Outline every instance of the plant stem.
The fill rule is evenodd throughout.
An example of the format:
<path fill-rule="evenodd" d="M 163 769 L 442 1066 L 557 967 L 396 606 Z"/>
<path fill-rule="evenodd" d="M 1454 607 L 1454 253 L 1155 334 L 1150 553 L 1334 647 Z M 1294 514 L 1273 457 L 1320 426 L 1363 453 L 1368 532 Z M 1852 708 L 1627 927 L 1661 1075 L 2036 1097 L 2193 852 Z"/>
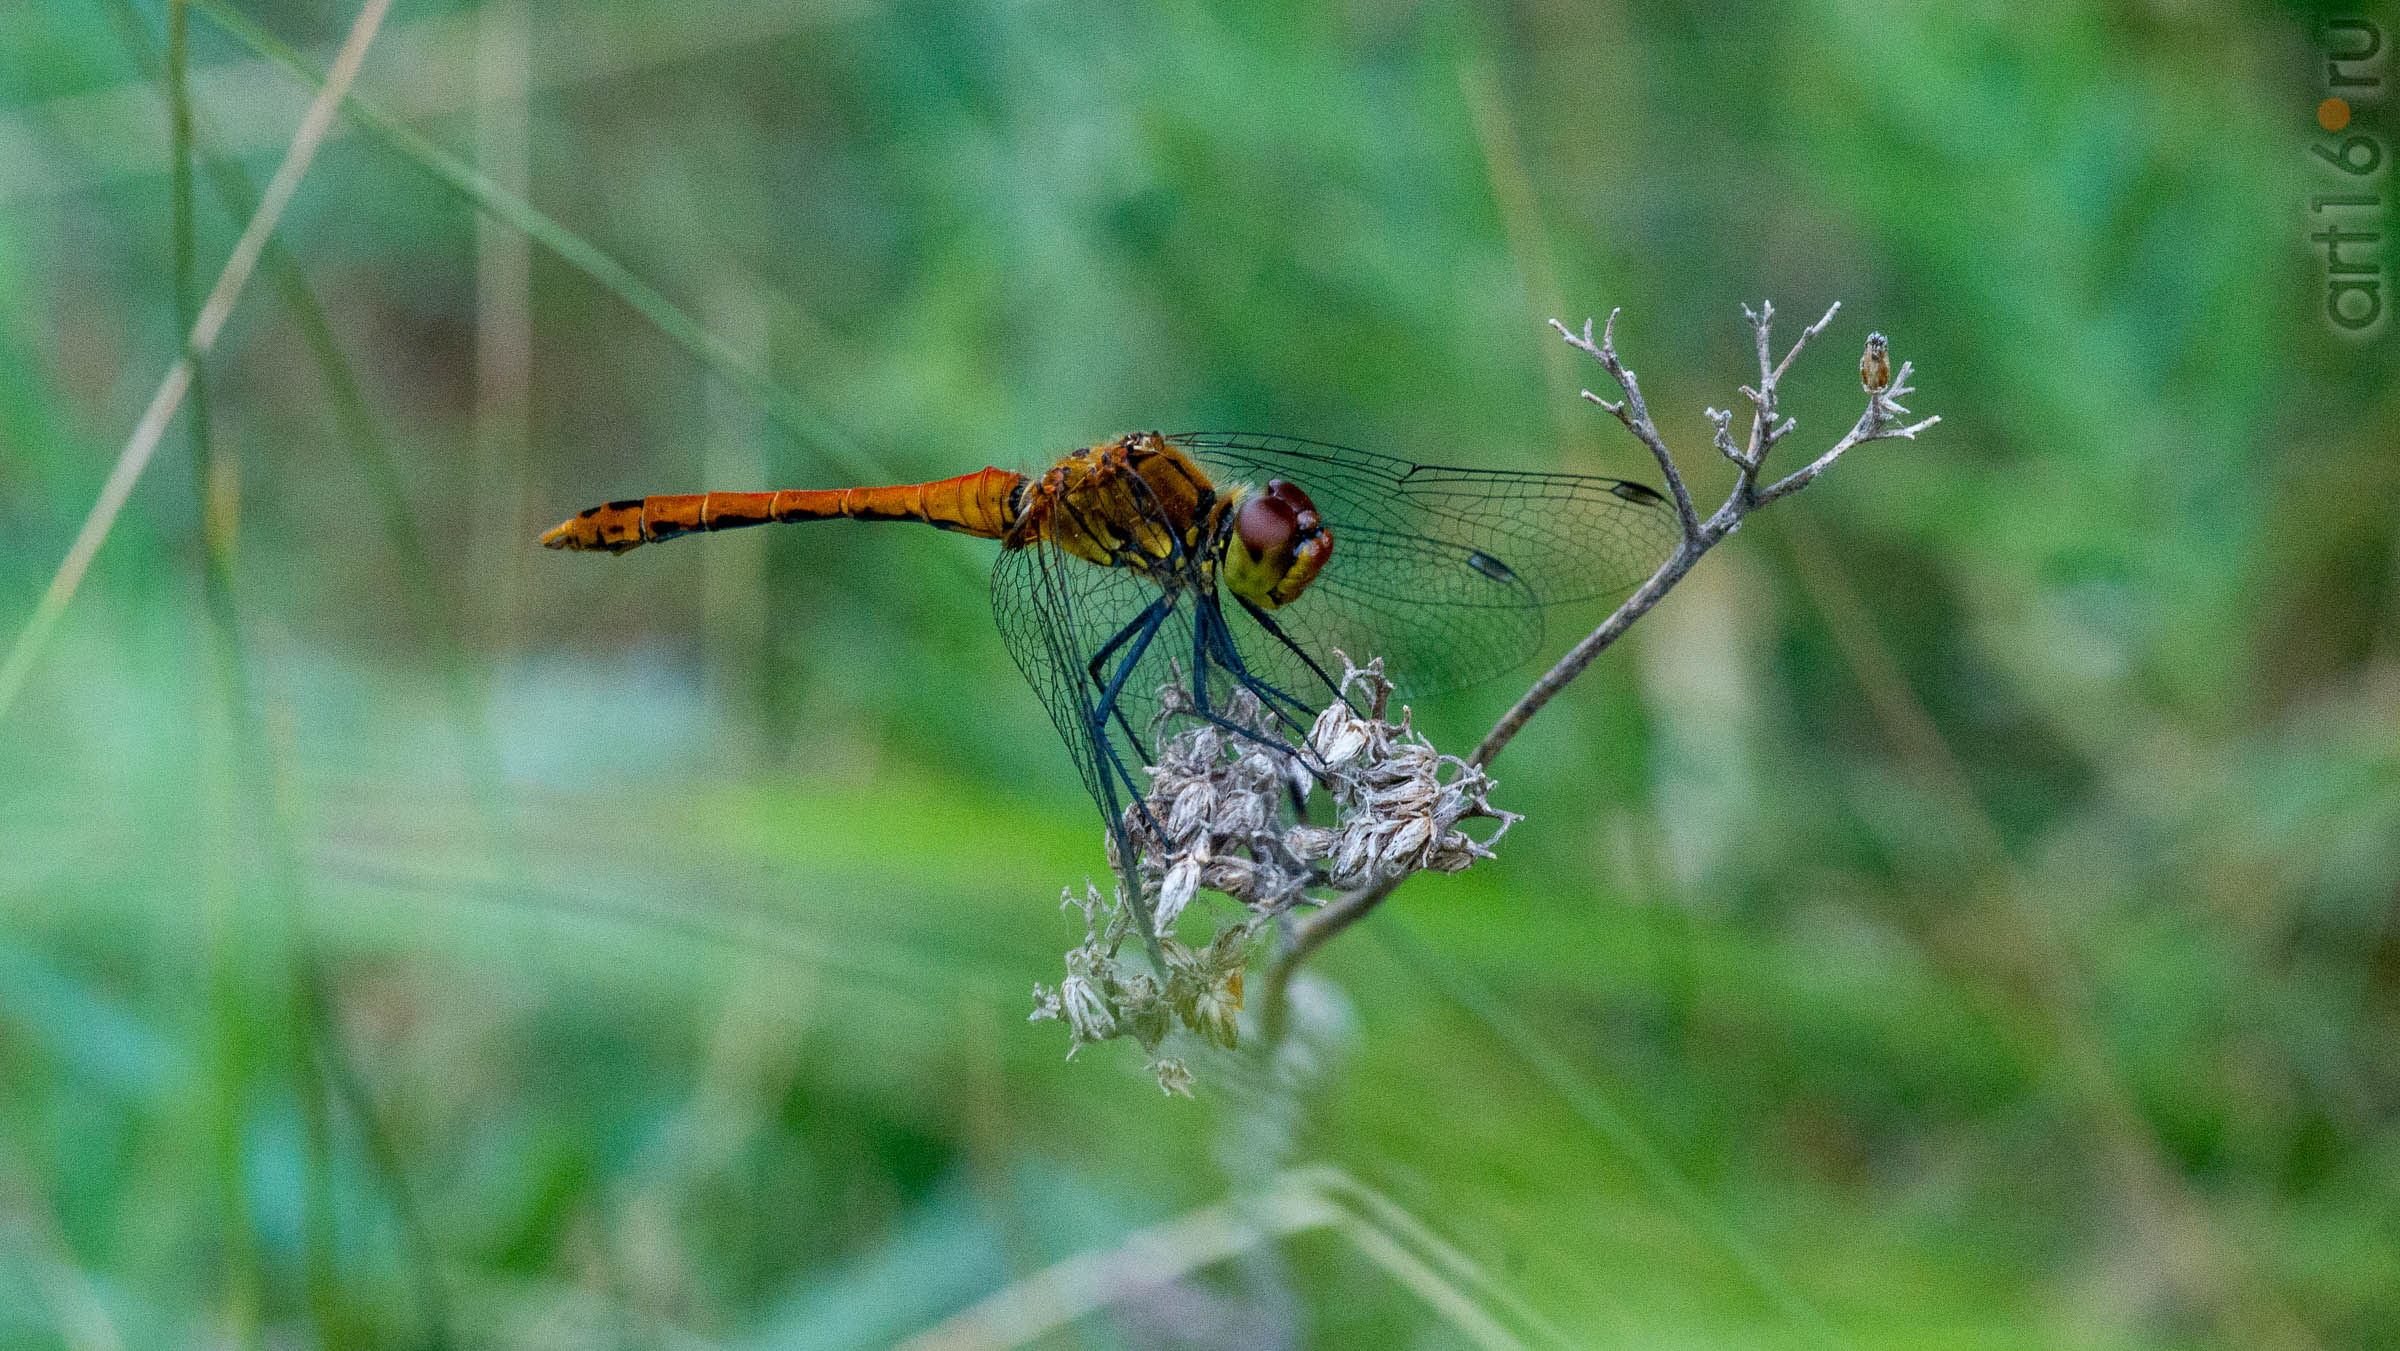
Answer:
<path fill-rule="evenodd" d="M 1908 393 L 1909 363 L 1903 362 L 1886 389 L 1868 390 L 1868 405 L 1850 431 L 1819 457 L 1763 490 L 1757 486 L 1767 455 L 1796 424 L 1778 413 L 1778 385 L 1802 349 L 1828 326 L 1841 306 L 1836 302 L 1776 360 L 1771 346 L 1772 304 L 1763 302 L 1756 310 L 1743 309 L 1753 329 L 1759 373 L 1757 384 L 1740 387 L 1754 414 L 1745 444 L 1733 442 L 1730 412 L 1706 410 L 1716 430 L 1712 443 L 1737 469 L 1737 479 L 1723 503 L 1704 520 L 1698 515 L 1687 486 L 1644 401 L 1636 374 L 1622 362 L 1613 344 L 1617 311 L 1612 310 L 1596 342 L 1588 318 L 1579 334 L 1554 318 L 1550 323 L 1567 343 L 1595 358 L 1624 394 L 1614 402 L 1584 389 L 1582 396 L 1617 418 L 1651 453 L 1661 468 L 1683 534 L 1674 551 L 1642 585 L 1526 690 L 1478 744 L 1468 761 L 1479 769 L 1487 765 L 1527 723 L 1661 600 L 1709 550 L 1735 531 L 1750 512 L 1805 487 L 1851 449 L 1868 441 L 1913 437 L 1939 422 L 1939 416 L 1904 425 L 1896 398 Z M 1398 873 L 1332 900 L 1296 926 L 1269 969 L 1261 1009 L 1262 1033 L 1271 1052 L 1286 1032 L 1288 986 L 1297 968 L 1330 940 L 1380 906 L 1409 874 Z"/>

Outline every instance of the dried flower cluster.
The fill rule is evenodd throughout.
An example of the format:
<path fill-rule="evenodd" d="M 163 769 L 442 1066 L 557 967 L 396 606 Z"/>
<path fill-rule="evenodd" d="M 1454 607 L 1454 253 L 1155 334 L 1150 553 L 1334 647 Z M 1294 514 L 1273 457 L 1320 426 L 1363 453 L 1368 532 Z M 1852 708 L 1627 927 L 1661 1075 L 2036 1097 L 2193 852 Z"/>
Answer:
<path fill-rule="evenodd" d="M 1392 688 L 1377 659 L 1364 668 L 1346 665 L 1341 698 L 1321 712 L 1310 732 L 1311 765 L 1328 788 L 1338 811 L 1334 827 L 1296 825 L 1284 835 L 1285 847 L 1302 860 L 1323 860 L 1324 881 L 1345 891 L 1416 871 L 1455 873 L 1492 854 L 1491 847 L 1521 816 L 1492 808 L 1488 799 L 1494 781 L 1478 766 L 1439 751 L 1412 727 L 1405 707 L 1398 724 L 1384 720 Z M 1481 842 L 1458 826 L 1465 819 L 1495 819 L 1499 826 Z M 1370 712 L 1361 714 L 1349 695 L 1358 685 Z"/>
<path fill-rule="evenodd" d="M 1193 1077 L 1180 1059 L 1158 1055 L 1161 1045 L 1178 1025 L 1225 1049 L 1236 1045 L 1244 972 L 1256 924 L 1248 919 L 1221 929 L 1208 944 L 1194 949 L 1162 933 L 1157 941 L 1164 958 L 1164 972 L 1140 969 L 1121 955 L 1123 944 L 1135 932 L 1131 908 L 1103 898 L 1097 887 L 1088 884 L 1084 898 L 1062 892 L 1062 908 L 1081 908 L 1086 921 L 1086 939 L 1065 955 L 1065 975 L 1054 990 L 1035 984 L 1032 1020 L 1057 1019 L 1068 1025 L 1071 1057 L 1085 1045 L 1122 1036 L 1132 1036 L 1152 1058 L 1148 1066 L 1165 1092 L 1190 1095 Z"/>
<path fill-rule="evenodd" d="M 1294 799 L 1305 797 L 1312 779 L 1306 759 L 1282 738 L 1275 722 L 1248 689 L 1235 689 L 1216 718 L 1202 719 L 1183 680 L 1164 684 L 1154 740 L 1178 719 L 1194 724 L 1160 741 L 1147 798 L 1123 814 L 1124 838 L 1136 854 L 1133 872 L 1145 898 L 1152 899 L 1157 933 L 1169 935 L 1183 910 L 1202 887 L 1231 896 L 1261 916 L 1279 913 L 1301 900 L 1318 875 L 1284 840 Z M 1111 865 L 1123 876 L 1126 871 L 1117 837 L 1109 841 Z"/>
<path fill-rule="evenodd" d="M 1341 695 L 1318 716 L 1300 746 L 1284 741 L 1271 717 L 1248 691 L 1236 691 L 1216 716 L 1201 716 L 1180 679 L 1162 687 L 1159 732 L 1178 719 L 1194 724 L 1160 741 L 1150 794 L 1124 816 L 1124 838 L 1136 856 L 1128 871 L 1117 838 L 1110 839 L 1111 861 L 1140 888 L 1141 907 L 1107 900 L 1090 884 L 1080 900 L 1069 891 L 1061 904 L 1083 909 L 1086 940 L 1066 955 L 1064 977 L 1055 989 L 1035 988 L 1033 1019 L 1061 1019 L 1070 1029 L 1070 1055 L 1087 1043 L 1131 1035 L 1153 1056 L 1150 1066 L 1165 1091 L 1188 1093 L 1193 1078 L 1181 1060 L 1157 1057 L 1160 1046 L 1178 1025 L 1227 1050 L 1236 1045 L 1243 976 L 1252 937 L 1293 906 L 1316 903 L 1311 887 L 1352 888 L 1422 870 L 1457 872 L 1491 853 L 1490 845 L 1519 817 L 1490 806 L 1491 779 L 1465 760 L 1438 752 L 1408 721 L 1385 721 L 1391 687 L 1376 661 L 1361 669 L 1346 659 Z M 1204 888 L 1239 901 L 1248 913 L 1197 949 L 1175 939 L 1175 925 Z M 1152 916 L 1158 957 L 1149 970 L 1122 953 L 1145 911 Z M 1331 826 L 1301 820 L 1310 790 L 1321 787 L 1335 807 Z M 1497 830 L 1480 842 L 1459 826 L 1474 817 L 1500 822 Z"/>

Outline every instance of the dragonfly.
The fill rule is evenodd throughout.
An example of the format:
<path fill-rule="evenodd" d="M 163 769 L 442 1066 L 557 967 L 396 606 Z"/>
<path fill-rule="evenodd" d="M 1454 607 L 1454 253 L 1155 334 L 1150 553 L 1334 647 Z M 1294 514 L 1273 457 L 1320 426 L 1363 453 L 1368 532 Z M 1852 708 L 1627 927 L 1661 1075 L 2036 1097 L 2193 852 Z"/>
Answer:
<path fill-rule="evenodd" d="M 1000 542 L 990 595 L 1004 643 L 1050 714 L 1107 826 L 1122 844 L 1127 803 L 1140 810 L 1151 741 L 1166 695 L 1200 718 L 1218 723 L 1235 690 L 1247 690 L 1295 742 L 1318 710 L 1341 698 L 1342 659 L 1380 657 L 1397 692 L 1412 698 L 1475 684 L 1518 667 L 1541 649 L 1544 609 L 1626 590 L 1650 574 L 1680 539 L 1679 521 L 1658 492 L 1640 483 L 1598 476 L 1433 466 L 1334 445 L 1274 435 L 1137 432 L 1065 455 L 1036 476 L 992 467 L 942 480 L 882 487 L 663 495 L 614 501 L 582 511 L 540 537 L 549 548 L 617 552 L 684 535 L 766 524 L 834 520 L 917 522 Z"/>

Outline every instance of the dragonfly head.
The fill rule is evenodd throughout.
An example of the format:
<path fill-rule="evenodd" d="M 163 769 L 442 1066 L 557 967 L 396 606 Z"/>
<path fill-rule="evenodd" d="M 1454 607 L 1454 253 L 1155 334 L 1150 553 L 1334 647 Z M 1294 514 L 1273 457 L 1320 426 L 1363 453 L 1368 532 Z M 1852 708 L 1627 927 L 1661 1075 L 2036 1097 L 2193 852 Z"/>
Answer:
<path fill-rule="evenodd" d="M 1281 479 L 1270 480 L 1264 492 L 1248 496 L 1237 505 L 1224 548 L 1223 577 L 1234 594 L 1263 608 L 1274 609 L 1294 601 L 1314 579 L 1332 553 L 1333 542 L 1311 500 L 1300 488 Z"/>

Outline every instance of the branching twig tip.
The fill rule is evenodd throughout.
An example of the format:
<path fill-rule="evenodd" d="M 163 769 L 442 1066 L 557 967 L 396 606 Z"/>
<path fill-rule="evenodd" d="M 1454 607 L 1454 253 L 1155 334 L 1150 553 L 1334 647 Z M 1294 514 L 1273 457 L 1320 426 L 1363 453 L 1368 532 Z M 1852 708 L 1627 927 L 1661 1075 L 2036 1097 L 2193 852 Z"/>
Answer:
<path fill-rule="evenodd" d="M 1592 391 L 1585 389 L 1580 392 L 1582 397 L 1594 403 L 1622 420 L 1626 417 L 1624 404 L 1621 400 L 1613 402 L 1603 398 Z"/>

